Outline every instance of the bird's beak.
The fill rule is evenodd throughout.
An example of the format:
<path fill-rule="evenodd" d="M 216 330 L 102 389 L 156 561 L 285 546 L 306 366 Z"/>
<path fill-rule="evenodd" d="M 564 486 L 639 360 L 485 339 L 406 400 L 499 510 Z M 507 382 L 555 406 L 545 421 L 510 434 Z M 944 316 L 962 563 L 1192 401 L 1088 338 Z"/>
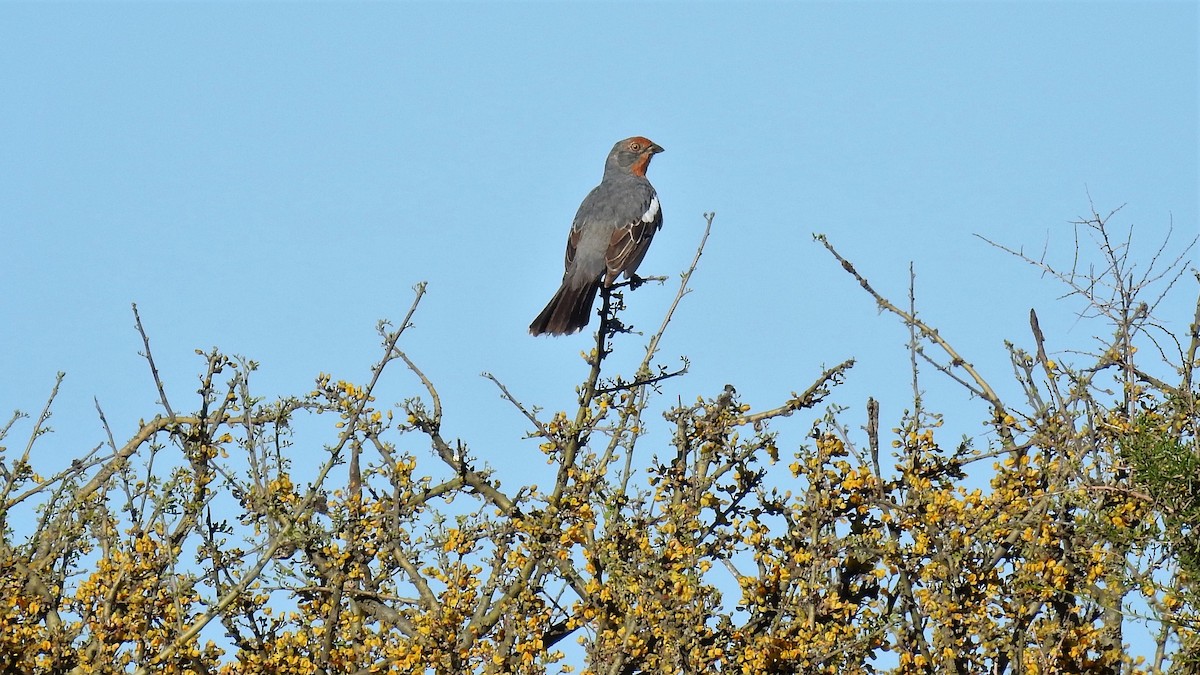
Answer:
<path fill-rule="evenodd" d="M 652 144 L 648 149 L 652 154 L 662 153 L 665 149 L 657 144 Z"/>

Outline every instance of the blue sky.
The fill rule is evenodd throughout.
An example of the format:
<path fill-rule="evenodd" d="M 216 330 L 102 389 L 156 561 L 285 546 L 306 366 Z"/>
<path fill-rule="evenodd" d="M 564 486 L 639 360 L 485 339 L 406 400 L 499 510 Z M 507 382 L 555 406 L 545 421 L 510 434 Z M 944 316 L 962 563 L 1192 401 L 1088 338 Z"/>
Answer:
<path fill-rule="evenodd" d="M 430 289 L 403 346 L 441 389 L 450 431 L 521 481 L 520 457 L 536 453 L 523 421 L 478 373 L 492 371 L 527 403 L 555 409 L 571 406 L 589 336 L 531 339 L 525 328 L 557 287 L 567 228 L 581 199 L 599 179 L 606 151 L 620 138 L 644 134 L 666 148 L 648 172 L 664 205 L 665 225 L 639 272 L 676 276 L 690 261 L 708 210 L 718 214 L 702 264 L 662 348 L 665 363 L 689 356 L 692 372 L 666 385 L 662 402 L 714 395 L 728 382 L 755 408 L 772 407 L 813 381 L 823 364 L 860 359 L 837 401 L 858 411 L 869 394 L 882 401 L 885 427 L 908 405 L 906 331 L 876 308 L 810 237 L 821 231 L 886 294 L 901 302 L 912 261 L 923 315 L 998 384 L 1007 384 L 1004 339 L 1028 345 L 1027 311 L 1036 306 L 1051 349 L 1083 348 L 1103 327 L 1076 321 L 1059 288 L 973 235 L 1070 260 L 1073 219 L 1124 205 L 1113 224 L 1135 227 L 1135 247 L 1151 253 L 1173 222 L 1179 242 L 1197 233 L 1197 6 L 1193 3 L 994 3 L 332 4 L 2 4 L 0 17 L 0 410 L 39 410 L 58 370 L 67 372 L 47 451 L 68 459 L 103 440 L 91 398 L 100 400 L 119 439 L 156 412 L 154 392 L 128 305 L 137 301 L 175 407 L 189 408 L 201 362 L 192 350 L 216 347 L 260 361 L 259 394 L 302 394 L 320 371 L 361 382 L 379 355 L 375 321 L 401 318 L 419 281 Z M 647 286 L 631 295 L 628 321 L 651 330 L 671 301 L 674 287 Z M 984 407 L 948 389 L 934 405 L 957 415 L 953 428 L 979 433 Z M 1160 314 L 1178 332 L 1190 322 L 1196 284 L 1186 281 Z M 396 370 L 380 400 L 418 394 L 413 378 Z M 642 343 L 626 338 L 613 366 L 635 363 Z M 796 421 L 790 441 L 799 444 L 808 422 Z"/>

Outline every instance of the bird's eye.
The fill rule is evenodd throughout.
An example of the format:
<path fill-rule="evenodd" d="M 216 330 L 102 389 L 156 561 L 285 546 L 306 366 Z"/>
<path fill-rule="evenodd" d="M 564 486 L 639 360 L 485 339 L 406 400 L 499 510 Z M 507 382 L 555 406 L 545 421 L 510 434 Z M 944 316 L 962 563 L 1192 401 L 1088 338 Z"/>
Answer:
<path fill-rule="evenodd" d="M 630 151 L 635 152 L 640 152 L 642 146 L 637 142 L 632 142 L 629 146 Z"/>

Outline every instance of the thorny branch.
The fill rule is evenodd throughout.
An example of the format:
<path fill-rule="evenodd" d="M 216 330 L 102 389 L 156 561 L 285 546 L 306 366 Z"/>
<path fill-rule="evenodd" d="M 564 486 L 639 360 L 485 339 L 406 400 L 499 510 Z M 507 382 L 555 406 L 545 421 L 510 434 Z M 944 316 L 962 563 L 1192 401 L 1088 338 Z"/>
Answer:
<path fill-rule="evenodd" d="M 831 395 L 854 365 L 853 358 L 823 369 L 809 386 L 775 407 L 753 411 L 732 387 L 663 412 L 674 432 L 656 453 L 646 446 L 647 404 L 669 372 L 654 367 L 665 328 L 688 289 L 714 219 L 707 213 L 705 233 L 664 320 L 629 382 L 602 372 L 622 325 L 623 288 L 602 295 L 601 321 L 574 414 L 545 419 L 485 373 L 526 420 L 557 469 L 553 491 L 525 485 L 505 493 L 490 468 L 444 428 L 443 399 L 433 382 L 398 344 L 423 294 L 423 286 L 397 330 L 381 323 L 383 355 L 361 387 L 323 375 L 313 393 L 264 405 L 249 393 L 250 363 L 207 352 L 196 414 L 169 407 L 120 446 L 96 404 L 107 440 L 48 480 L 15 463 L 3 465 L 1 512 L 36 495 L 48 495 L 37 546 L 0 546 L 0 591 L 19 597 L 12 609 L 48 608 L 41 615 L 0 632 L 0 671 L 28 672 L 7 662 L 9 632 L 47 627 L 62 635 L 86 610 L 68 604 L 93 577 L 80 570 L 70 546 L 94 539 L 106 564 L 124 555 L 148 567 L 123 567 L 103 590 L 89 631 L 69 636 L 78 666 L 128 654 L 130 672 L 221 670 L 217 654 L 199 645 L 205 627 L 220 619 L 242 669 L 262 658 L 306 659 L 317 672 L 545 673 L 559 660 L 552 647 L 578 633 L 590 672 L 862 672 L 886 650 L 916 670 L 947 672 L 1038 672 L 1146 672 L 1122 653 L 1123 606 L 1140 596 L 1161 628 L 1153 666 L 1189 667 L 1188 644 L 1195 625 L 1194 597 L 1171 566 L 1186 564 L 1200 485 L 1183 469 L 1150 481 L 1180 447 L 1194 452 L 1196 417 L 1192 384 L 1200 335 L 1200 299 L 1188 333 L 1180 336 L 1181 385 L 1128 351 L 1136 326 L 1158 326 L 1138 284 L 1172 279 L 1152 262 L 1169 258 L 1161 247 L 1112 310 L 1125 323 L 1104 347 L 1108 366 L 1148 389 L 1105 393 L 1091 381 L 1096 371 L 1054 361 L 1056 339 L 1030 311 L 1030 352 L 1011 347 L 1013 371 L 1030 405 L 999 404 L 988 384 L 918 314 L 911 284 L 906 310 L 893 306 L 823 239 L 818 238 L 873 299 L 909 327 L 914 408 L 893 428 L 894 466 L 880 455 L 886 427 L 877 398 L 867 399 L 864 447 L 860 450 Z M 1005 455 L 983 490 L 962 484 L 963 466 L 1001 454 L 945 448 L 937 412 L 924 410 L 916 375 L 922 358 L 1005 413 Z M 304 470 L 305 485 L 292 484 L 289 430 L 299 412 L 339 416 L 322 460 Z M 371 403 L 386 366 L 402 360 L 419 384 L 397 423 Z M 829 403 L 790 462 L 779 458 L 784 418 Z M 114 638 L 105 631 L 162 594 L 161 619 Z M 1096 239 L 1111 256 L 1129 250 L 1132 240 L 1099 232 Z M 138 316 L 137 325 L 162 403 L 166 394 Z M 297 620 L 269 612 L 278 594 L 289 595 Z M 737 588 L 715 586 L 709 569 L 728 570 Z M 48 432 L 49 404 L 33 427 L 35 440 Z M 188 570 L 185 545 L 194 545 L 201 573 Z M 922 350 L 933 343 L 949 362 L 937 363 Z M 239 470 L 221 460 L 238 451 L 246 455 Z M 349 467 L 344 486 L 330 477 L 340 463 Z M 1108 260 L 1099 274 L 1134 270 Z M 1096 291 L 1080 272 L 1073 278 L 1080 289 Z M 227 387 L 217 380 L 224 367 L 235 370 Z M 40 634 L 21 634 L 22 644 L 42 644 Z M 1102 398 L 1126 396 L 1114 409 Z"/>

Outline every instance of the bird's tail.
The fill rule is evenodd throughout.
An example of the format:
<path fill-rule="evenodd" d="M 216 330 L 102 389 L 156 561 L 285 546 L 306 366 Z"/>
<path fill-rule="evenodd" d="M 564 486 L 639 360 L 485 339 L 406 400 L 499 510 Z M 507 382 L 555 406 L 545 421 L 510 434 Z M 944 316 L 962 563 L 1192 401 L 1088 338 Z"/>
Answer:
<path fill-rule="evenodd" d="M 555 335 L 564 335 L 574 333 L 587 326 L 596 294 L 600 286 L 600 280 L 580 287 L 571 286 L 566 280 L 547 305 L 529 327 L 529 332 L 535 336 L 544 334 Z"/>

